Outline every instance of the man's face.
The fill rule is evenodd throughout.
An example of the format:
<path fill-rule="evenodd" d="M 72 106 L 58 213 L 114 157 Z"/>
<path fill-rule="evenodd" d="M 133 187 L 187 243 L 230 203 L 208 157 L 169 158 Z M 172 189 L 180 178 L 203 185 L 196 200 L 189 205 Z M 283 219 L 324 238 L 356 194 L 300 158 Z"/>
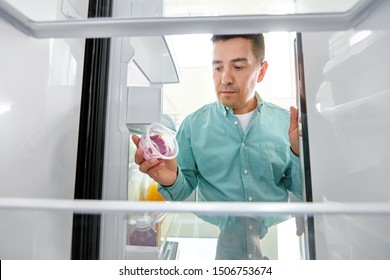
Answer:
<path fill-rule="evenodd" d="M 257 103 L 254 99 L 255 89 L 256 83 L 261 81 L 267 68 L 267 63 L 265 62 L 262 64 L 256 60 L 252 50 L 252 44 L 250 40 L 243 38 L 234 38 L 228 40 L 218 41 L 214 44 L 213 57 L 213 78 L 216 91 L 217 97 L 222 104 L 233 109 L 234 113 L 241 114 L 249 112 L 255 109 Z"/>

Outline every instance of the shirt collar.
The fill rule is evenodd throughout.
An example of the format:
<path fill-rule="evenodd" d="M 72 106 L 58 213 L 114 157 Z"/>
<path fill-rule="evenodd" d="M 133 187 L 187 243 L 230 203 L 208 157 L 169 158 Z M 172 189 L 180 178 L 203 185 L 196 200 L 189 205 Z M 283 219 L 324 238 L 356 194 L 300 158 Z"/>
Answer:
<path fill-rule="evenodd" d="M 220 109 L 220 110 L 224 116 L 227 116 L 229 114 L 233 114 L 233 112 L 232 108 L 224 106 L 224 105 L 219 102 L 218 101 L 218 105 Z M 262 106 L 263 102 L 262 98 L 261 97 L 257 91 L 255 93 L 255 97 L 257 101 L 257 106 L 256 110 L 259 111 L 260 111 L 260 107 Z"/>

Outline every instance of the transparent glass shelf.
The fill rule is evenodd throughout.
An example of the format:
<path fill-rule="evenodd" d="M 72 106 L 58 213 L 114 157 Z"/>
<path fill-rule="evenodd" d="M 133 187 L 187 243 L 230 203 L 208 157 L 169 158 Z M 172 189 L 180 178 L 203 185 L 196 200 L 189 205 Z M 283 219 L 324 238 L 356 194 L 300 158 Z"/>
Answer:
<path fill-rule="evenodd" d="M 133 1 L 125 1 L 130 4 L 126 10 L 119 14 L 111 16 L 114 18 L 158 18 L 181 17 L 199 17 L 222 16 L 253 15 L 292 15 L 315 14 L 326 14 L 345 13 L 357 8 L 366 2 L 371 1 L 359 0 L 331 0 L 323 1 L 301 0 L 296 1 L 292 0 L 274 0 L 270 1 L 252 0 L 246 0 L 244 6 L 240 0 L 218 0 L 210 1 L 188 0 L 131 0 Z M 60 0 L 56 1 L 34 0 L 30 0 L 28 6 L 22 0 L 2 0 L 8 5 L 21 13 L 32 21 L 52 21 L 63 20 L 72 21 L 88 18 L 88 6 L 89 0 Z M 122 1 L 114 1 L 119 3 Z"/>
<path fill-rule="evenodd" d="M 343 203 L 339 202 L 312 203 L 207 203 L 185 202 L 181 203 L 71 200 L 51 199 L 0 198 L 0 217 L 2 221 L 2 233 L 0 258 L 5 259 L 68 259 L 76 237 L 71 233 L 74 228 L 86 226 L 85 232 L 90 231 L 92 239 L 100 235 L 100 245 L 98 245 L 102 259 L 147 259 L 212 260 L 219 256 L 223 258 L 250 259 L 259 257 L 274 260 L 337 259 L 354 260 L 389 259 L 390 243 L 388 239 L 388 233 L 390 226 L 390 208 L 388 203 L 378 202 Z M 131 236 L 135 229 L 134 223 L 129 222 L 136 216 L 152 216 L 156 213 L 165 213 L 155 222 L 150 225 L 154 232 L 155 245 L 132 244 Z M 93 233 L 88 225 L 73 224 L 74 215 L 93 216 L 101 221 L 101 226 Z M 265 229 L 262 220 L 284 216 L 284 218 Z M 222 231 L 214 222 L 222 222 Z"/>
<path fill-rule="evenodd" d="M 287 0 L 269 1 L 251 0 L 242 5 L 241 1 L 223 1 L 167 0 L 163 1 L 153 0 L 114 1 L 112 6 L 106 8 L 112 12 L 110 17 L 88 17 L 88 1 L 68 0 L 60 0 L 56 1 L 44 0 L 29 1 L 28 5 L 20 0 L 0 0 L 0 15 L 22 31 L 30 36 L 38 38 L 59 38 L 74 37 L 93 38 L 102 37 L 167 35 L 180 34 L 223 33 L 261 32 L 278 31 L 330 31 L 350 29 L 361 21 L 369 12 L 373 6 L 381 1 L 368 0 L 320 1 L 303 0 L 299 1 Z"/>

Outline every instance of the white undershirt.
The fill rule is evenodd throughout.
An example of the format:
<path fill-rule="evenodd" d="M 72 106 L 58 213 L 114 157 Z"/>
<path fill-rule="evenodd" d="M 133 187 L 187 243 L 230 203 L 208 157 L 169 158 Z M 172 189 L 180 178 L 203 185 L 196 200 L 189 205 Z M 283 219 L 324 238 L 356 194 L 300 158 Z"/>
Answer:
<path fill-rule="evenodd" d="M 244 133 L 245 134 L 250 120 L 252 116 L 256 109 L 248 113 L 242 114 L 235 114 L 235 115 L 239 120 L 241 124 L 242 129 Z"/>

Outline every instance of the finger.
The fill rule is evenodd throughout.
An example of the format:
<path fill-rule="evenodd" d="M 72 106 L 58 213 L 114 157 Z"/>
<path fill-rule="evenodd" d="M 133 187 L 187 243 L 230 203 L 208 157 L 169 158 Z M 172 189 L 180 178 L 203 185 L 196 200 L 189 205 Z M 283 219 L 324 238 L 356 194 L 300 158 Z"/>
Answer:
<path fill-rule="evenodd" d="M 133 142 L 137 147 L 138 149 L 138 146 L 140 138 L 136 135 L 132 135 L 131 137 Z"/>
<path fill-rule="evenodd" d="M 163 169 L 166 166 L 164 162 L 158 162 L 158 163 L 150 168 L 149 169 L 147 172 L 147 174 L 153 178 L 156 178 L 156 180 L 159 180 L 155 177 L 158 175 L 159 171 Z"/>
<path fill-rule="evenodd" d="M 297 109 L 292 106 L 290 108 L 290 126 L 289 131 L 290 131 L 298 127 L 298 113 Z"/>
<path fill-rule="evenodd" d="M 157 171 L 162 169 L 166 166 L 164 162 L 162 162 L 164 161 L 160 162 L 154 167 L 156 170 Z"/>
<path fill-rule="evenodd" d="M 134 158 L 135 163 L 139 165 L 141 164 L 145 161 L 144 156 L 144 150 L 142 148 L 138 148 L 135 153 Z"/>
<path fill-rule="evenodd" d="M 298 112 L 296 108 L 292 106 L 290 108 L 290 119 L 292 119 L 297 122 L 298 120 Z"/>
<path fill-rule="evenodd" d="M 148 160 L 144 160 L 144 162 L 140 165 L 139 170 L 144 173 L 151 174 L 149 173 L 153 171 L 152 169 L 157 166 L 160 162 L 158 159 L 152 159 Z"/>

